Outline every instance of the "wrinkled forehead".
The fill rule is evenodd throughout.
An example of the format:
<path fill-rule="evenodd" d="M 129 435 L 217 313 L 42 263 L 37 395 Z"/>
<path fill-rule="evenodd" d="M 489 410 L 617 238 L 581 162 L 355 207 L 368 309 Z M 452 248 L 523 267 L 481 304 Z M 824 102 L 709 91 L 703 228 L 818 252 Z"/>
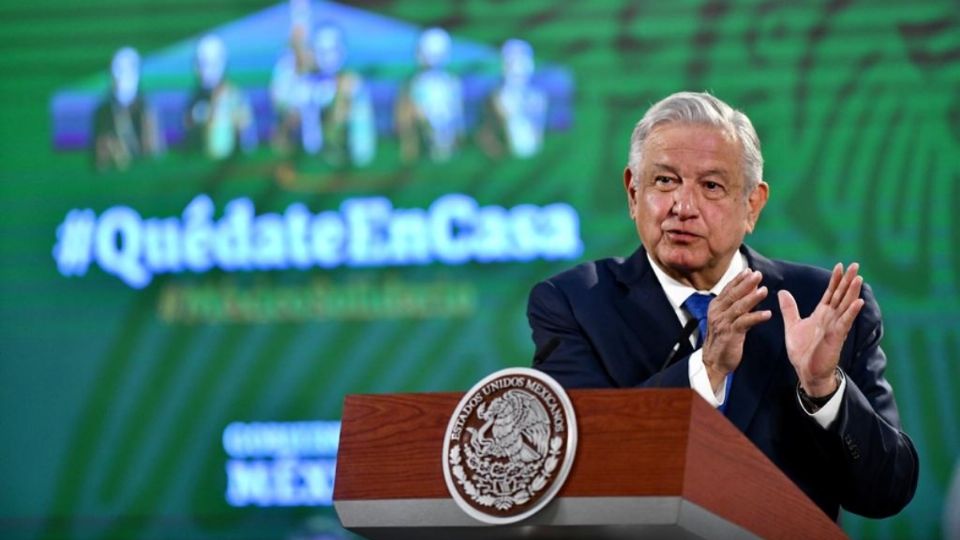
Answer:
<path fill-rule="evenodd" d="M 656 123 L 644 142 L 644 157 L 648 156 L 652 153 L 669 151 L 676 152 L 695 152 L 701 154 L 705 157 L 715 156 L 719 159 L 725 159 L 729 157 L 738 158 L 742 148 L 740 140 L 732 129 L 708 123 L 697 123 L 676 121 Z"/>
<path fill-rule="evenodd" d="M 696 124 L 672 122 L 656 126 L 645 140 L 642 155 L 641 168 L 649 170 L 669 170 L 684 175 L 700 176 L 708 174 L 719 174 L 736 184 L 743 182 L 742 147 L 738 138 L 727 129 L 709 124 Z"/>

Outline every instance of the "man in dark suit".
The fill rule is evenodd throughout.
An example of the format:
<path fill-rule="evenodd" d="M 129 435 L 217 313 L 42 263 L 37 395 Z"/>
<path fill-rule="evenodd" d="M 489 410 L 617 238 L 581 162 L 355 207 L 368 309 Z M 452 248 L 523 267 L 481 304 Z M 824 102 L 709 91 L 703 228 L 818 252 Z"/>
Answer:
<path fill-rule="evenodd" d="M 624 180 L 630 214 L 643 245 L 628 259 L 614 258 L 583 264 L 536 285 L 530 294 L 528 316 L 536 346 L 535 365 L 569 388 L 652 387 L 690 387 L 721 411 L 831 517 L 837 519 L 840 507 L 872 518 L 898 513 L 912 498 L 918 478 L 918 457 L 910 439 L 901 430 L 891 387 L 883 376 L 887 359 L 879 345 L 883 333 L 879 308 L 856 263 L 845 269 L 839 264 L 831 271 L 765 258 L 742 243 L 754 227 L 768 197 L 757 135 L 748 117 L 709 94 L 675 93 L 651 107 L 634 129 Z M 689 340 L 682 338 L 685 323 L 693 335 Z"/>

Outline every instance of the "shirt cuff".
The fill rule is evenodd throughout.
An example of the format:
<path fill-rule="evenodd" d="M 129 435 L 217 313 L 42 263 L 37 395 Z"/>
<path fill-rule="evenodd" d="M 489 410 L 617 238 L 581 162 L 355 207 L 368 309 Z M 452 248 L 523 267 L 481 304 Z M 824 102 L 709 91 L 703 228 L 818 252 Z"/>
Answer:
<path fill-rule="evenodd" d="M 714 392 L 705 366 L 703 362 L 703 353 L 702 349 L 698 349 L 691 354 L 688 359 L 688 373 L 691 387 L 707 401 L 712 407 L 717 408 L 724 404 L 726 396 L 726 390 L 727 386 L 726 381 L 726 376 L 718 391 Z"/>
<path fill-rule="evenodd" d="M 802 410 L 809 416 L 813 418 L 821 427 L 827 430 L 836 419 L 838 415 L 846 385 L 846 377 L 841 370 L 837 370 L 840 375 L 840 380 L 838 388 L 830 400 L 815 412 L 811 413 L 804 406 L 801 400 L 798 391 L 797 398 Z"/>

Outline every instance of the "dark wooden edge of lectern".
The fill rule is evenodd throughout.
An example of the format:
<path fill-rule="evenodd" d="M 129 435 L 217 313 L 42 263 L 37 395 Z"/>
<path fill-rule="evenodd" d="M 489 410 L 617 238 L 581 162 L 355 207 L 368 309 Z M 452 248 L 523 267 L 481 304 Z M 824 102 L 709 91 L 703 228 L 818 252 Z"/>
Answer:
<path fill-rule="evenodd" d="M 476 521 L 455 507 L 445 485 L 441 463 L 445 427 L 462 394 L 446 393 L 351 395 L 345 399 L 334 492 L 335 507 L 344 526 L 361 534 L 386 538 L 464 536 L 473 528 L 485 537 L 630 537 L 642 532 L 677 537 L 845 538 L 844 532 L 727 420 L 689 389 L 649 389 L 645 390 L 575 390 L 568 392 L 576 410 L 579 438 L 574 465 L 557 498 L 536 515 L 512 526 L 492 526 Z"/>

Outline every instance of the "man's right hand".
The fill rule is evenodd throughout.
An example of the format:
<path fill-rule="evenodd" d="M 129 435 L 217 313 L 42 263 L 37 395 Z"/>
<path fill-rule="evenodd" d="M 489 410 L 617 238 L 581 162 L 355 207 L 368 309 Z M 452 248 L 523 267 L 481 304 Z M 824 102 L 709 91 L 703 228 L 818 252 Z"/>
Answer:
<path fill-rule="evenodd" d="M 718 392 L 726 376 L 737 368 L 742 359 L 744 341 L 747 331 L 754 326 L 771 318 L 773 313 L 769 310 L 751 311 L 769 294 L 766 287 L 758 287 L 762 279 L 762 273 L 746 269 L 732 280 L 710 304 L 708 310 L 708 330 L 703 346 L 703 363 L 707 370 L 713 390 Z"/>

